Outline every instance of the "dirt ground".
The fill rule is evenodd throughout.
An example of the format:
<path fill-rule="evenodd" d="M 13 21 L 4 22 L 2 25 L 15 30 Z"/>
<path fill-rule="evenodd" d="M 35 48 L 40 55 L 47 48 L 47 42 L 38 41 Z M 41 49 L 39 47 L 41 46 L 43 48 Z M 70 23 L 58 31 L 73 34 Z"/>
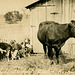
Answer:
<path fill-rule="evenodd" d="M 47 59 L 44 58 L 44 54 L 42 53 L 38 54 L 35 54 L 29 57 L 22 58 L 19 60 L 10 60 L 8 63 L 7 59 L 2 59 L 4 60 L 0 61 L 0 75 L 10 75 L 11 74 L 12 75 L 14 72 L 14 75 L 75 75 L 75 57 L 71 55 L 67 54 L 64 54 L 64 56 L 61 56 L 60 63 L 58 65 L 54 64 L 55 65 L 50 65 L 50 61 L 47 57 Z"/>

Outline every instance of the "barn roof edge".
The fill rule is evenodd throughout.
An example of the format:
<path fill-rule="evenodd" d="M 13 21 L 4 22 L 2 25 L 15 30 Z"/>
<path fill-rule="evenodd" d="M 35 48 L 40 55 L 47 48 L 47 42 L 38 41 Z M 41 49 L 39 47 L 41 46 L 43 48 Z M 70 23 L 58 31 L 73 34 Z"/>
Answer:
<path fill-rule="evenodd" d="M 29 8 L 37 4 L 38 3 L 46 1 L 49 1 L 47 0 L 39 0 L 35 2 L 26 6 L 25 7 L 25 8 Z"/>

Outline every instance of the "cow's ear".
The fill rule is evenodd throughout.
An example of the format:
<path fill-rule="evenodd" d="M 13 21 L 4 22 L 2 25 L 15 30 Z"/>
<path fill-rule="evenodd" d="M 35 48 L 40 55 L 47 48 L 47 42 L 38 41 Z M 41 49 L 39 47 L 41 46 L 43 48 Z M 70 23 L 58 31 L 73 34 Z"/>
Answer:
<path fill-rule="evenodd" d="M 75 25 L 75 20 L 71 20 L 70 24 L 71 23 L 73 25 Z"/>
<path fill-rule="evenodd" d="M 73 22 L 74 24 L 75 20 L 71 20 L 72 24 Z"/>
<path fill-rule="evenodd" d="M 72 22 L 71 22 L 67 25 L 70 27 L 72 27 Z"/>
<path fill-rule="evenodd" d="M 39 25 L 39 27 L 40 29 L 43 25 L 41 22 Z"/>
<path fill-rule="evenodd" d="M 74 20 L 71 20 L 70 24 L 69 22 L 69 26 L 73 26 L 75 22 Z"/>

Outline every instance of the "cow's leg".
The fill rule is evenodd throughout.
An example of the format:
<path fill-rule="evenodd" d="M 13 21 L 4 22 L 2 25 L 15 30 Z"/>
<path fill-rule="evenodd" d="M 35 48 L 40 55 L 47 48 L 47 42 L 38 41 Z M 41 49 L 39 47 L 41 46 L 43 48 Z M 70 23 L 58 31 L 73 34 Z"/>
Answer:
<path fill-rule="evenodd" d="M 47 55 L 46 46 L 47 45 L 43 44 L 44 54 L 45 54 L 44 57 L 47 58 Z"/>
<path fill-rule="evenodd" d="M 60 63 L 59 62 L 59 58 L 60 52 L 61 47 L 60 50 L 58 47 L 54 47 L 56 54 L 56 64 Z"/>
<path fill-rule="evenodd" d="M 54 54 L 51 46 L 48 46 L 48 57 L 52 60 L 53 60 L 53 56 Z"/>
<path fill-rule="evenodd" d="M 48 46 L 48 56 L 51 62 L 50 61 L 51 66 L 54 62 L 53 61 L 54 52 L 53 54 L 52 46 Z"/>

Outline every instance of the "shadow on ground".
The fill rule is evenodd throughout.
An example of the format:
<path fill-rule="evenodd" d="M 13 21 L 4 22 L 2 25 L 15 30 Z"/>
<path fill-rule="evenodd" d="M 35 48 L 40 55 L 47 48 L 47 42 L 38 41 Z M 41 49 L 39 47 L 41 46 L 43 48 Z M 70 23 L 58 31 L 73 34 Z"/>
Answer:
<path fill-rule="evenodd" d="M 65 64 L 72 62 L 75 62 L 75 57 L 72 55 L 66 53 L 61 55 L 60 54 L 61 61 Z"/>

